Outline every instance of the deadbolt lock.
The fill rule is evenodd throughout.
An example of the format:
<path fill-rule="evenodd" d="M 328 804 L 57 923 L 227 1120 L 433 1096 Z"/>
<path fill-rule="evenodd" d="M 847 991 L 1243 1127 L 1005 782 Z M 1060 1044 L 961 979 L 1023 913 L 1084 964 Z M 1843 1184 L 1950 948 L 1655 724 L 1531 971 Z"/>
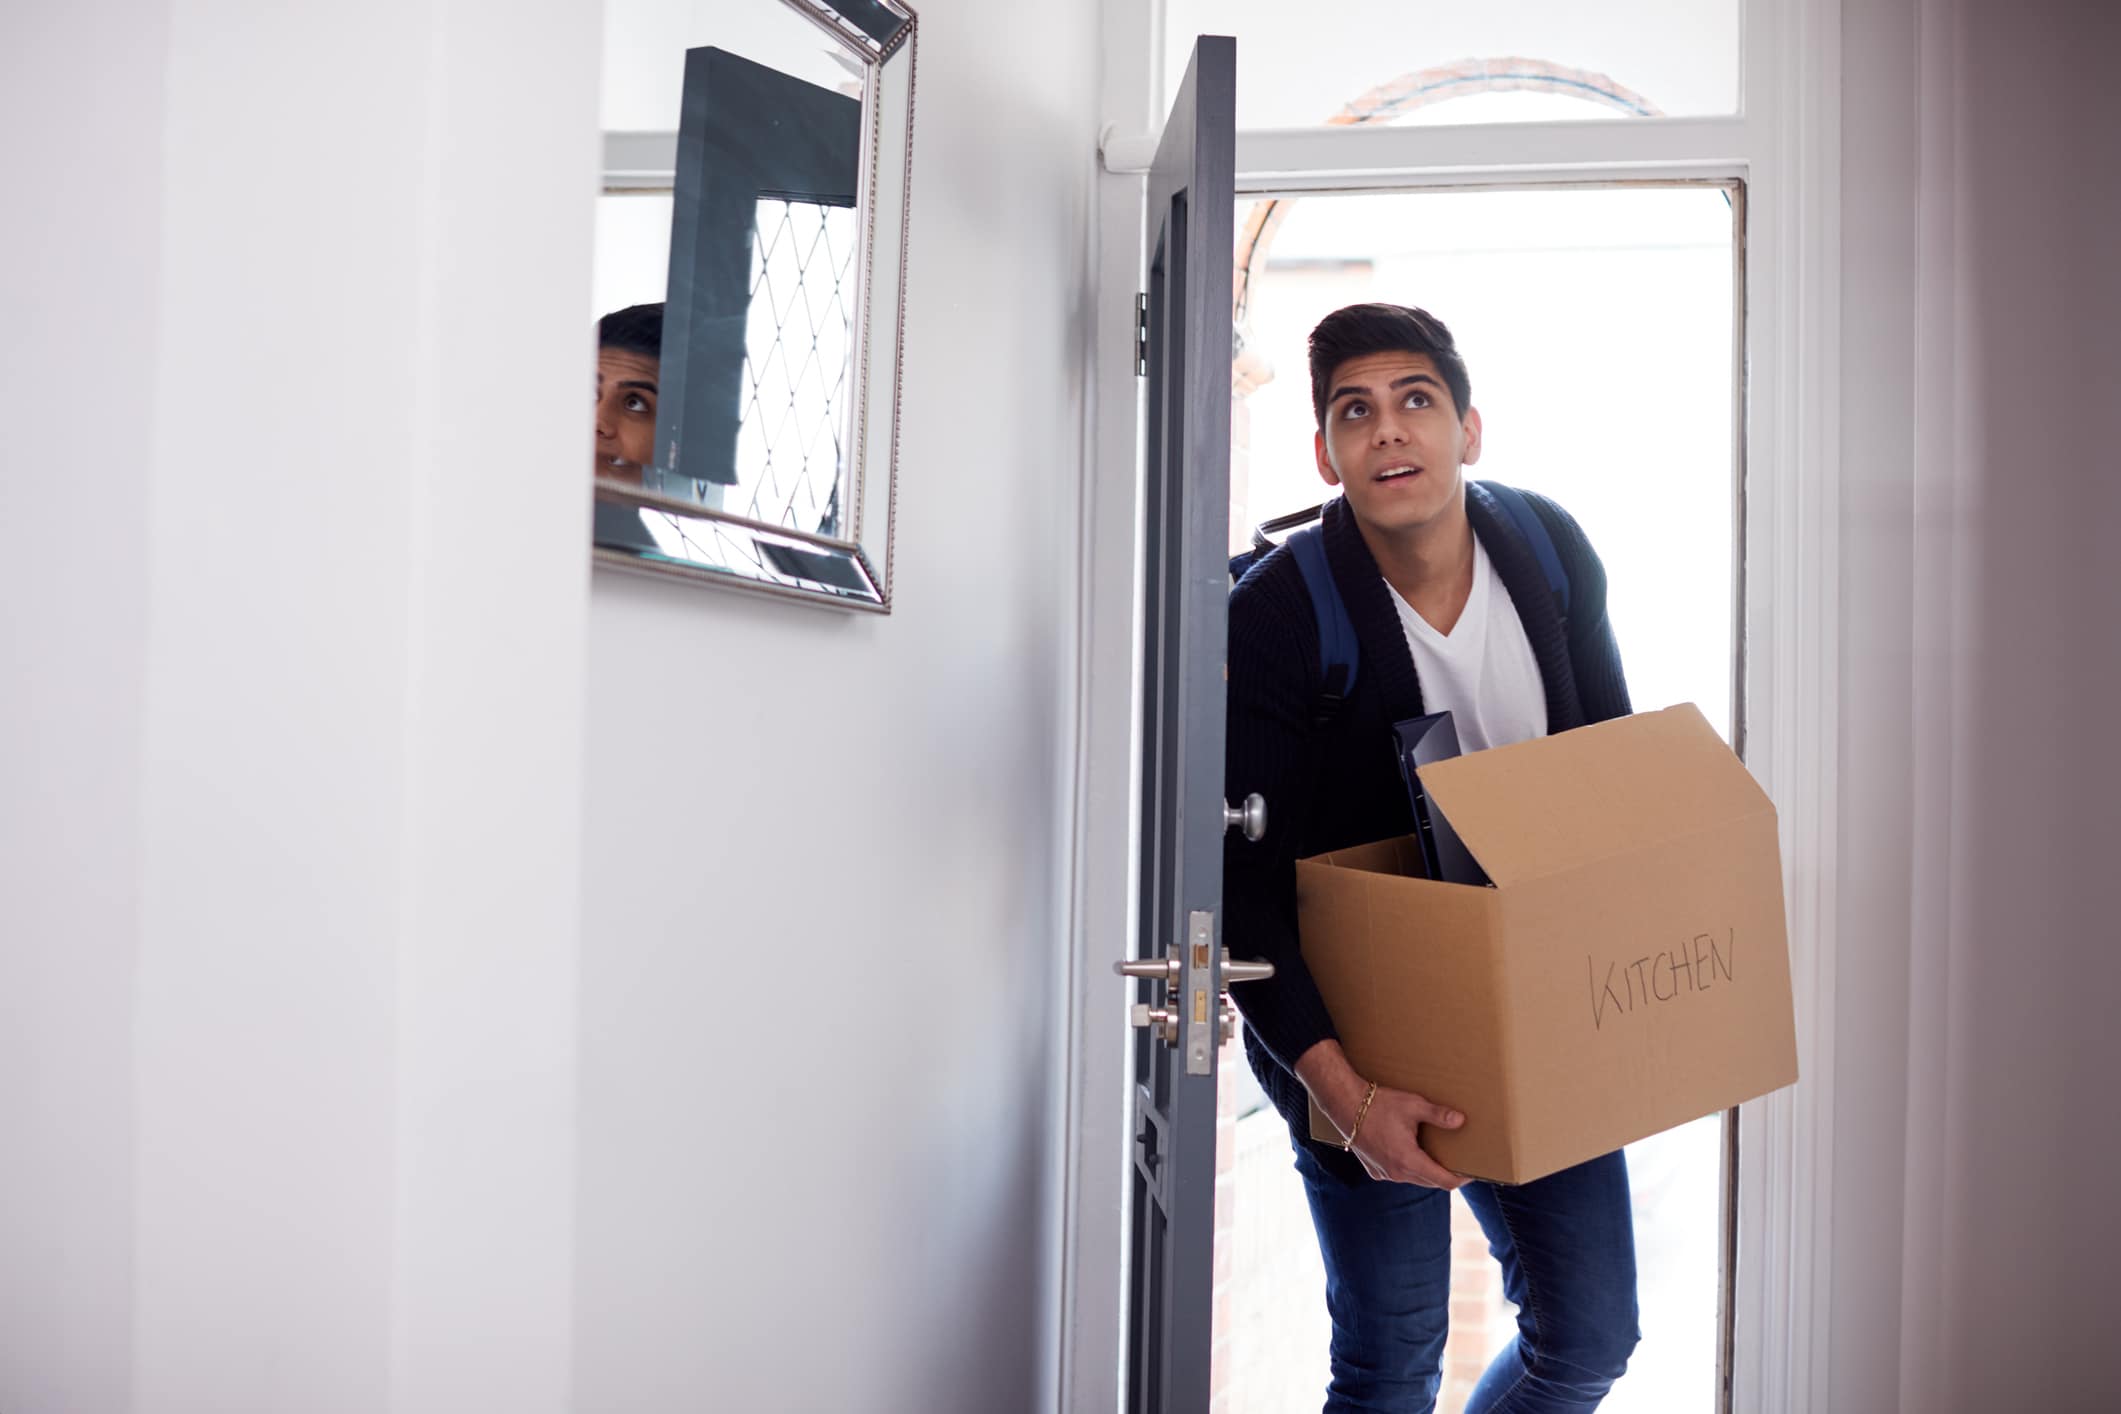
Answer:
<path fill-rule="evenodd" d="M 1145 1003 L 1137 1003 L 1131 1008 L 1130 1020 L 1133 1027 L 1149 1029 L 1169 1045 L 1176 1045 L 1179 1038 L 1179 1019 L 1176 1010 L 1166 1007 L 1153 1007 Z"/>

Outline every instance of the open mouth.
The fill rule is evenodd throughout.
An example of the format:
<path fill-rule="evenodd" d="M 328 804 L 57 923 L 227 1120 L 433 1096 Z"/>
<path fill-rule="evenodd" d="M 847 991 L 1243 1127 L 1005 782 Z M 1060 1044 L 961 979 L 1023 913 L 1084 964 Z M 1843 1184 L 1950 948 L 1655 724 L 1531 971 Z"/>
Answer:
<path fill-rule="evenodd" d="M 1395 466 L 1379 472 L 1374 478 L 1375 482 L 1382 483 L 1411 479 L 1421 474 L 1422 468 L 1415 466 Z"/>

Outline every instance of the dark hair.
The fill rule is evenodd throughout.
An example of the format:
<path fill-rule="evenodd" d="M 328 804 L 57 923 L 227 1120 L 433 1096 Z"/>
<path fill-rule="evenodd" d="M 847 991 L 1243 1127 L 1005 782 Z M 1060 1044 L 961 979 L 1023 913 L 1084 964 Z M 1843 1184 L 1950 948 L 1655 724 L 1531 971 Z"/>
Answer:
<path fill-rule="evenodd" d="M 1453 400 L 1455 413 L 1462 419 L 1470 405 L 1470 381 L 1466 366 L 1446 325 L 1421 308 L 1385 303 L 1369 303 L 1346 306 L 1324 317 L 1309 337 L 1309 358 L 1315 419 L 1323 430 L 1330 378 L 1341 365 L 1352 359 L 1375 353 L 1395 352 L 1426 355 L 1434 362 Z"/>
<path fill-rule="evenodd" d="M 598 346 L 659 359 L 661 348 L 665 304 L 657 302 L 636 305 L 607 314 L 598 321 Z"/>

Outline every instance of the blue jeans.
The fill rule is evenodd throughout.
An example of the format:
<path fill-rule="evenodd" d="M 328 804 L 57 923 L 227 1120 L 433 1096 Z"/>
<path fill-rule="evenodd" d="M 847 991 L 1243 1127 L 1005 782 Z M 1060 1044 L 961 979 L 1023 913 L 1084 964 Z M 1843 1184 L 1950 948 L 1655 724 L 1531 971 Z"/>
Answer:
<path fill-rule="evenodd" d="M 1518 1334 L 1486 1370 L 1467 1407 L 1468 1414 L 1544 1414 L 1595 1409 L 1624 1369 L 1638 1338 L 1633 1224 L 1624 1156 L 1617 1152 L 1519 1187 L 1470 1182 L 1462 1190 L 1502 1268 L 1505 1293 L 1518 1308 Z M 1450 1258 L 1450 1200 L 1446 1191 L 1380 1181 L 1344 1182 L 1298 1144 L 1296 1165 L 1304 1181 L 1323 1255 L 1332 1328 L 1331 1373 L 1324 1414 L 1426 1414 L 1434 1408 L 1448 1323 Z"/>

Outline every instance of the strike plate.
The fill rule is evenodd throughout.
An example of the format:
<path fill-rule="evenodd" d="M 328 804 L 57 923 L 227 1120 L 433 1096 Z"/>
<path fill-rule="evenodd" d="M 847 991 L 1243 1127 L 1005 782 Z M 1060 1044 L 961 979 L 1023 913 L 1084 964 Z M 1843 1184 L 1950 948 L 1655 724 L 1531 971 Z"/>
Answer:
<path fill-rule="evenodd" d="M 1183 958 L 1181 998 L 1176 999 L 1182 1008 L 1186 1074 L 1207 1075 L 1212 1073 L 1214 1049 L 1220 1028 L 1219 1010 L 1216 1003 L 1218 992 L 1214 975 L 1214 912 L 1202 909 L 1188 914 L 1188 936 Z"/>

